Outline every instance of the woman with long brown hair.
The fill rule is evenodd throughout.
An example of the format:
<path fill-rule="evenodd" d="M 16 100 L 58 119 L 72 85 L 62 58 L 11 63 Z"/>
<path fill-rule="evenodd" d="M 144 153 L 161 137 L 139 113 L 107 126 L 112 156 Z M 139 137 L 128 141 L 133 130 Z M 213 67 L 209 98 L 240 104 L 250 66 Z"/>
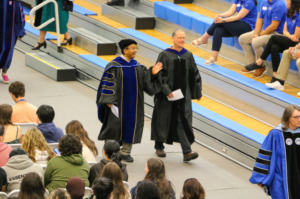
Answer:
<path fill-rule="evenodd" d="M 4 104 L 0 105 L 0 125 L 2 125 L 5 129 L 5 137 L 4 142 L 7 144 L 16 144 L 21 143 L 22 133 L 22 131 L 20 127 L 16 125 L 14 125 L 11 121 L 12 113 L 13 111 L 11 106 L 7 104 Z"/>
<path fill-rule="evenodd" d="M 35 163 L 46 165 L 48 161 L 52 159 L 55 155 L 53 151 L 49 146 L 46 141 L 42 133 L 36 128 L 31 128 L 25 133 L 21 147 L 21 148 L 25 150 L 29 158 Z"/>
<path fill-rule="evenodd" d="M 76 120 L 73 120 L 67 124 L 66 129 L 66 133 L 69 134 L 74 134 L 78 136 L 79 137 L 82 144 L 82 154 L 86 161 L 96 161 L 96 158 L 94 158 L 98 155 L 98 151 L 95 145 L 94 141 L 93 141 L 89 138 L 88 134 L 85 130 L 80 122 Z"/>
<path fill-rule="evenodd" d="M 175 193 L 173 189 L 172 184 L 166 177 L 164 164 L 162 160 L 154 158 L 152 158 L 148 160 L 145 168 L 145 172 L 146 176 L 145 176 L 144 180 L 149 180 L 153 182 L 158 188 L 160 193 L 161 199 L 174 199 L 176 198 Z M 136 189 L 141 182 L 138 182 L 137 186 L 133 187 L 130 192 L 131 192 L 132 198 L 135 198 L 136 190 Z"/>
<path fill-rule="evenodd" d="M 23 178 L 21 183 L 20 190 L 18 197 L 18 199 L 43 199 L 46 197 L 44 196 L 46 191 L 40 176 L 37 173 L 33 172 L 29 172 L 31 173 L 27 173 L 24 178 Z"/>
<path fill-rule="evenodd" d="M 204 199 L 205 197 L 205 193 L 204 189 L 198 180 L 194 178 L 188 178 L 184 183 L 182 192 L 181 199 Z"/>
<path fill-rule="evenodd" d="M 111 180 L 114 184 L 113 195 L 112 199 L 131 199 L 131 196 L 129 192 L 125 187 L 123 183 L 122 177 L 122 173 L 120 168 L 116 163 L 112 162 L 110 162 L 105 165 L 102 172 L 101 178 L 107 178 Z"/>

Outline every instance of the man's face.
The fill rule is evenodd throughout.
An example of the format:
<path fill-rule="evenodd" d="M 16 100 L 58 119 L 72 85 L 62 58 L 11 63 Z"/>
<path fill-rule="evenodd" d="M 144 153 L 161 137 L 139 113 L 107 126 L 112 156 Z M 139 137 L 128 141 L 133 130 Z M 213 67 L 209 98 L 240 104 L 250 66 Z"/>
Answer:
<path fill-rule="evenodd" d="M 132 44 L 130 45 L 126 48 L 124 50 L 124 56 L 126 56 L 126 57 L 131 59 L 135 58 L 135 56 L 137 52 L 138 48 L 137 50 L 137 46 L 136 44 Z"/>
<path fill-rule="evenodd" d="M 178 47 L 183 48 L 183 47 L 185 43 L 185 33 L 182 31 L 178 31 L 174 37 L 173 38 L 173 45 L 174 47 Z"/>
<path fill-rule="evenodd" d="M 289 119 L 290 125 L 294 127 L 300 127 L 300 111 L 296 110 L 294 110 L 290 118 Z"/>

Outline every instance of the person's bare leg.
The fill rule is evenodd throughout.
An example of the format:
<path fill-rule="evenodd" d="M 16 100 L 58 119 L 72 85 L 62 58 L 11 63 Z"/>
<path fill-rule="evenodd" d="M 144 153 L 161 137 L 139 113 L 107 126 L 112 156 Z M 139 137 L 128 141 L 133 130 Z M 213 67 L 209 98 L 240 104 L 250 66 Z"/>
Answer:
<path fill-rule="evenodd" d="M 219 51 L 212 51 L 212 56 L 215 61 L 217 61 Z"/>
<path fill-rule="evenodd" d="M 40 33 L 38 43 L 43 43 L 45 40 L 45 36 L 47 32 L 45 31 L 40 30 Z M 39 46 L 38 45 L 37 43 L 35 47 Z"/>
<path fill-rule="evenodd" d="M 256 62 L 257 65 L 260 66 L 262 65 L 264 60 L 263 61 L 260 57 Z"/>
<path fill-rule="evenodd" d="M 207 40 L 212 36 L 210 35 L 206 32 L 205 33 L 202 37 L 201 37 L 194 41 L 197 41 L 195 42 L 193 41 L 192 43 L 195 45 L 200 45 L 199 41 L 197 40 L 200 39 L 201 39 L 202 43 L 205 44 L 209 41 Z"/>
<path fill-rule="evenodd" d="M 63 43 L 68 42 L 66 41 L 71 38 L 71 37 L 68 31 L 64 34 L 64 38 Z M 66 39 L 67 39 L 67 40 L 66 40 Z"/>
<path fill-rule="evenodd" d="M 277 71 L 275 72 L 273 72 L 273 77 L 276 77 L 277 73 Z"/>

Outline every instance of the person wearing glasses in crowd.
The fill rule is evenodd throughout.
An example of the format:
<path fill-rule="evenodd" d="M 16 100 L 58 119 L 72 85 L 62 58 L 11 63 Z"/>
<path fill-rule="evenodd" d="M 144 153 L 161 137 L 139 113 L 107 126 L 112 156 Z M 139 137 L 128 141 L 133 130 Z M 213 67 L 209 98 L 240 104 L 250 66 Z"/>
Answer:
<path fill-rule="evenodd" d="M 98 106 L 98 118 L 103 124 L 99 135 L 98 140 L 115 140 L 119 142 L 122 147 L 120 151 L 122 159 L 127 162 L 133 162 L 133 158 L 130 156 L 132 147 L 132 144 L 140 143 L 141 141 L 144 123 L 144 91 L 150 95 L 154 95 L 161 86 L 159 72 L 162 68 L 162 64 L 159 62 L 154 66 L 148 69 L 144 66 L 140 64 L 134 59 L 138 50 L 137 43 L 131 39 L 124 39 L 119 42 L 119 46 L 121 50 L 122 54 L 110 62 L 106 67 L 100 82 L 97 94 L 97 98 L 96 102 Z"/>
<path fill-rule="evenodd" d="M 299 187 L 300 181 L 300 173 L 299 171 L 300 161 L 300 108 L 297 104 L 289 104 L 286 108 L 281 119 L 281 124 L 277 126 L 269 132 L 260 148 L 253 171 L 250 182 L 264 188 L 267 194 L 271 195 L 272 199 L 293 199 L 300 198 L 300 191 Z"/>

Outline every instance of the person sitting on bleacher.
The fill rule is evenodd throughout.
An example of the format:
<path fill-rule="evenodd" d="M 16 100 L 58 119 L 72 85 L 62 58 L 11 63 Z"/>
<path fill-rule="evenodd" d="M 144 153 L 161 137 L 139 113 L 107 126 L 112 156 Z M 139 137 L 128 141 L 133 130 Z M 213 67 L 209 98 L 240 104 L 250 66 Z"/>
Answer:
<path fill-rule="evenodd" d="M 213 36 L 212 51 L 212 56 L 209 60 L 205 61 L 205 65 L 210 65 L 217 62 L 218 54 L 220 50 L 222 43 L 222 37 L 238 37 L 243 34 L 251 31 L 254 29 L 257 16 L 257 10 L 256 6 L 257 4 L 257 0 L 235 0 L 231 7 L 228 11 L 221 14 L 215 16 L 214 22 L 208 29 L 204 35 L 200 38 L 196 40 L 192 41 L 192 45 L 196 45 L 195 46 L 207 44 L 209 38 Z M 233 15 L 237 12 L 237 15 Z"/>
<path fill-rule="evenodd" d="M 271 88 L 276 89 L 283 91 L 284 89 L 284 83 L 287 78 L 290 66 L 292 59 L 297 60 L 296 63 L 298 70 L 299 73 L 300 71 L 300 43 L 295 47 L 290 47 L 289 50 L 285 50 L 282 55 L 282 57 L 276 76 L 273 76 L 272 80 L 274 80 L 272 82 L 264 84 L 267 86 Z M 300 92 L 298 92 L 297 95 L 300 96 Z"/>
<path fill-rule="evenodd" d="M 184 183 L 181 196 L 181 199 L 196 199 L 194 198 L 200 199 L 204 199 L 205 197 L 205 191 L 204 189 L 198 180 L 194 178 L 188 178 Z"/>
<path fill-rule="evenodd" d="M 1 105 L 0 106 L 0 125 L 2 125 L 5 129 L 5 136 L 3 141 L 8 144 L 18 144 L 21 142 L 22 134 L 22 130 L 19 125 L 14 125 L 11 121 L 12 114 L 13 110 L 11 106 L 7 104 L 3 104 Z"/>
<path fill-rule="evenodd" d="M 4 128 L 1 124 L 0 127 L 0 167 L 5 166 L 9 159 L 9 154 L 12 150 L 12 148 L 8 145 L 5 143 L 4 144 L 5 130 Z"/>
<path fill-rule="evenodd" d="M 48 143 L 57 143 L 59 140 L 64 134 L 61 128 L 56 127 L 53 121 L 55 114 L 54 110 L 51 106 L 47 105 L 41 105 L 38 109 L 36 113 L 41 123 L 38 124 L 37 128 L 41 131 L 45 138 Z"/>
<path fill-rule="evenodd" d="M 5 170 L 0 167 L 0 190 L 1 192 L 5 192 L 6 191 L 7 181 L 7 176 Z"/>
<path fill-rule="evenodd" d="M 73 134 L 77 135 L 80 139 L 83 147 L 82 150 L 82 154 L 86 161 L 90 162 L 91 161 L 96 161 L 96 156 L 98 155 L 98 151 L 96 146 L 95 145 L 94 141 L 89 138 L 88 134 L 85 130 L 80 122 L 76 120 L 72 120 L 72 121 L 68 123 L 65 129 L 67 134 Z"/>
<path fill-rule="evenodd" d="M 263 52 L 264 48 L 267 44 L 272 35 L 277 34 L 282 34 L 283 32 L 285 22 L 286 18 L 286 14 L 287 10 L 285 1 L 281 0 L 265 0 L 261 5 L 260 11 L 260 15 L 256 23 L 255 30 L 251 32 L 243 34 L 239 38 L 239 42 L 245 54 L 246 58 L 248 64 L 252 64 L 256 60 L 260 58 Z M 248 67 L 240 71 L 243 73 L 250 73 L 254 71 L 253 77 L 261 77 L 266 71 L 264 64 L 260 67 Z"/>
<path fill-rule="evenodd" d="M 69 179 L 66 186 L 66 190 L 67 190 L 71 197 L 71 199 L 83 199 L 83 197 L 85 193 L 85 184 L 83 180 L 81 178 L 77 177 L 73 177 Z"/>
<path fill-rule="evenodd" d="M 24 149 L 27 153 L 29 158 L 35 163 L 43 165 L 47 165 L 47 162 L 52 159 L 55 155 L 52 149 L 47 143 L 44 137 L 40 131 L 36 128 L 31 128 L 26 132 L 22 141 L 22 143 L 21 148 Z"/>
<path fill-rule="evenodd" d="M 268 57 L 271 53 L 272 57 L 273 76 L 276 76 L 280 61 L 280 54 L 285 50 L 290 48 L 288 47 L 294 47 L 298 44 L 300 36 L 300 16 L 299 12 L 300 6 L 300 0 L 286 0 L 287 4 L 288 12 L 287 11 L 286 21 L 284 26 L 283 35 L 273 35 L 268 42 L 262 54 L 259 59 L 255 62 L 244 67 L 249 71 L 256 69 L 265 70 L 262 74 L 266 72 L 265 66 L 263 63 Z M 270 81 L 274 83 L 274 78 Z"/>
<path fill-rule="evenodd" d="M 24 150 L 20 148 L 15 148 L 17 149 L 13 149 L 9 155 L 9 160 L 6 165 L 6 166 L 2 167 L 5 171 L 7 175 L 7 180 L 8 184 L 6 192 L 8 193 L 14 190 L 20 189 L 21 182 L 25 175 L 30 172 L 36 172 L 42 179 L 43 181 L 44 172 L 42 166 L 38 164 L 32 162 Z"/>
<path fill-rule="evenodd" d="M 46 191 L 40 176 L 35 172 L 29 172 L 31 173 L 27 173 L 24 178 L 23 178 L 21 183 L 20 190 L 18 197 L 18 199 L 43 199 L 46 197 L 44 196 Z"/>
<path fill-rule="evenodd" d="M 18 81 L 11 83 L 9 87 L 9 93 L 10 93 L 13 100 L 15 101 L 16 105 L 13 106 L 13 110 L 11 119 L 12 123 L 34 123 L 38 124 L 39 122 L 36 112 L 37 108 L 29 103 L 24 99 L 25 95 L 25 86 L 22 82 Z"/>
<path fill-rule="evenodd" d="M 83 179 L 85 183 L 85 187 L 89 187 L 89 180 L 88 182 L 89 171 L 90 171 L 88 162 L 83 158 L 82 153 L 82 145 L 79 137 L 73 134 L 69 134 L 63 136 L 59 141 L 59 146 L 58 148 L 60 152 L 61 156 L 57 156 L 53 158 L 48 162 L 47 167 L 45 173 L 45 180 L 44 182 L 45 186 L 50 192 L 57 188 L 66 188 L 66 185 L 69 179 L 74 176 L 79 177 Z"/>

